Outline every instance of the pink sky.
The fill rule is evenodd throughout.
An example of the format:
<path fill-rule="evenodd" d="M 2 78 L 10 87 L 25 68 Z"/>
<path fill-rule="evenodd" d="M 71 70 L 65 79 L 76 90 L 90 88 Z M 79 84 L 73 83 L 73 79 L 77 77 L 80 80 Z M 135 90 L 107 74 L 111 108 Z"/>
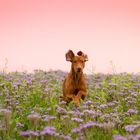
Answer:
<path fill-rule="evenodd" d="M 117 72 L 140 72 L 140 62 L 139 64 L 140 56 L 140 0 L 67 0 L 0 0 L 0 72 L 5 66 L 5 59 L 8 59 L 8 71 L 13 71 L 17 70 L 22 71 L 26 70 L 31 71 L 34 69 L 40 69 L 47 70 L 51 69 L 55 70 L 60 69 L 68 72 L 71 64 L 65 61 L 65 54 L 69 48 L 76 52 L 80 50 L 88 54 L 89 60 L 86 65 L 85 72 L 90 74 L 94 69 L 94 72 L 103 72 L 105 73 L 112 72 L 112 68 L 110 64 L 111 60 L 115 66 Z"/>

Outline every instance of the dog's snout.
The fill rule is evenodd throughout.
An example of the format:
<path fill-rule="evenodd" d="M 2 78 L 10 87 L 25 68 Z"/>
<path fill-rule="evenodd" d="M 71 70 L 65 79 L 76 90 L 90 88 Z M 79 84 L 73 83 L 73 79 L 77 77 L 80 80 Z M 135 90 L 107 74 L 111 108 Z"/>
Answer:
<path fill-rule="evenodd" d="M 79 66 L 77 69 L 77 72 L 81 72 L 81 68 Z"/>

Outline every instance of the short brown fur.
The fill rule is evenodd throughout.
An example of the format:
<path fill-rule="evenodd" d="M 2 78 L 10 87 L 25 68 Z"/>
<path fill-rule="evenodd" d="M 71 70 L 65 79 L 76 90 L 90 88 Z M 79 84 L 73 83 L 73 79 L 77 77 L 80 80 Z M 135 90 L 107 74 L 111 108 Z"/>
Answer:
<path fill-rule="evenodd" d="M 81 98 L 84 99 L 86 95 L 86 82 L 85 77 L 83 73 L 83 70 L 85 66 L 85 63 L 88 59 L 87 54 L 86 56 L 83 52 L 79 51 L 76 57 L 72 50 L 69 50 L 66 54 L 66 60 L 71 62 L 72 63 L 71 66 L 71 70 L 67 77 L 65 79 L 63 85 L 63 95 L 62 99 L 68 103 L 69 102 L 72 100 L 75 104 L 77 106 L 81 105 L 80 104 L 80 100 Z"/>

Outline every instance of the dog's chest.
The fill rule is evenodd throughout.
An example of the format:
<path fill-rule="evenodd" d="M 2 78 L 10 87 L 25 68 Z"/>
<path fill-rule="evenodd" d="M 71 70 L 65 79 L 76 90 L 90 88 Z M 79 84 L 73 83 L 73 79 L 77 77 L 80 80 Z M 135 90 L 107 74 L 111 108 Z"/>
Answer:
<path fill-rule="evenodd" d="M 73 93 L 75 94 L 73 95 L 77 95 L 79 91 L 79 89 L 74 89 Z"/>

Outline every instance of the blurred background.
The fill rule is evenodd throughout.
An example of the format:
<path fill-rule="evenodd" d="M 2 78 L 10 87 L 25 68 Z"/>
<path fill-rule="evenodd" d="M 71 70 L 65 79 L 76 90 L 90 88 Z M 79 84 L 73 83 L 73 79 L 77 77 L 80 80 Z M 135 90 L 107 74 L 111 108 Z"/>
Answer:
<path fill-rule="evenodd" d="M 125 72 L 132 72 L 136 73 L 140 71 L 140 62 L 139 64 L 140 56 L 140 1 L 138 0 L 98 0 L 28 0 L 0 0 L 0 72 L 4 69 L 8 71 L 25 71 L 31 72 L 35 69 L 41 69 L 46 71 L 51 70 L 57 70 L 70 71 L 70 63 L 65 61 L 65 54 L 70 48 L 76 53 L 80 50 L 87 54 L 90 60 L 86 64 L 85 72 L 88 73 L 97 72 L 107 73 L 118 72 L 116 73 Z"/>

